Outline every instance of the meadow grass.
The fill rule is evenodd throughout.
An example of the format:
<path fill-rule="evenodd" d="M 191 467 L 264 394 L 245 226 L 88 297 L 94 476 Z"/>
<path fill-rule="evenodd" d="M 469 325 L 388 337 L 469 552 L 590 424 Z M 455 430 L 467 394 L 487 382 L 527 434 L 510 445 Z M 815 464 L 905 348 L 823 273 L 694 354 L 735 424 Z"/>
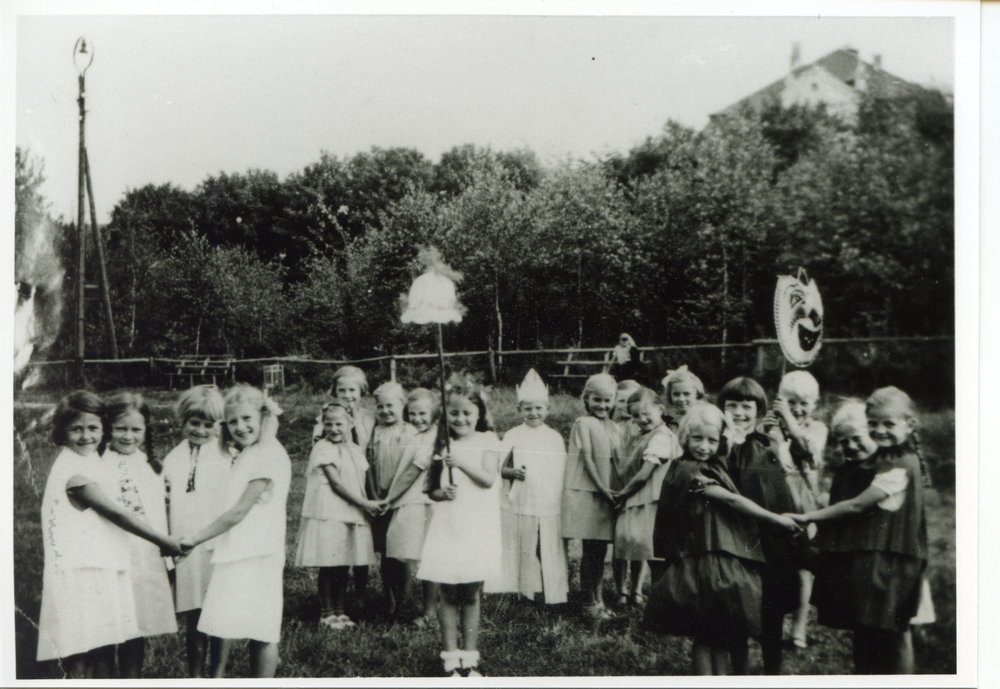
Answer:
<path fill-rule="evenodd" d="M 579 616 L 578 584 L 579 542 L 570 543 L 570 603 L 551 607 L 507 594 L 489 594 L 484 597 L 480 643 L 485 673 L 492 676 L 547 676 L 682 675 L 690 673 L 690 639 L 646 634 L 640 630 L 641 610 L 629 607 L 613 620 L 595 623 Z M 369 603 L 356 631 L 335 633 L 319 629 L 315 570 L 285 566 L 284 606 L 279 677 L 419 677 L 440 675 L 440 638 L 436 630 L 418 631 L 387 617 L 377 566 L 368 584 Z M 40 502 L 47 474 L 58 451 L 49 439 L 45 405 L 58 399 L 54 393 L 34 392 L 17 400 L 14 418 L 14 586 L 17 677 L 23 679 L 54 679 L 64 676 L 58 662 L 35 662 L 42 565 Z M 956 673 L 955 546 L 955 499 L 953 485 L 944 480 L 925 492 L 930 549 L 928 576 L 932 586 L 938 621 L 918 629 L 915 637 L 917 673 Z M 289 497 L 286 546 L 289 562 L 293 561 L 312 427 L 322 398 L 308 389 L 292 388 L 276 397 L 285 409 L 278 437 L 288 451 L 294 467 Z M 783 670 L 787 674 L 849 674 L 852 670 L 850 634 L 814 624 L 809 629 L 810 649 L 800 652 L 788 645 Z M 922 417 L 922 440 L 935 480 L 954 474 L 954 411 L 943 410 Z M 144 677 L 182 678 L 186 670 L 182 631 L 148 639 Z M 161 457 L 181 440 L 171 409 L 176 392 L 144 391 L 154 408 L 155 455 Z M 498 433 L 519 424 L 513 388 L 495 389 L 489 403 Z M 573 420 L 584 412 L 580 400 L 559 393 L 553 396 L 548 423 L 567 437 Z M 237 645 L 230 659 L 230 677 L 248 677 L 250 671 L 245 643 Z M 750 673 L 762 672 L 759 646 L 751 641 Z M 609 566 L 605 586 L 605 599 L 613 601 Z"/>

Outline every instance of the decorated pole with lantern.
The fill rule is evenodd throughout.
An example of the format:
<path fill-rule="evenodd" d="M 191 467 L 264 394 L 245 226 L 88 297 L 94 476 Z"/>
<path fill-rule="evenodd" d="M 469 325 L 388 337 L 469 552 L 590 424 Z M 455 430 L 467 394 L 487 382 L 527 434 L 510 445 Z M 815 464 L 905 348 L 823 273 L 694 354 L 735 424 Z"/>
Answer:
<path fill-rule="evenodd" d="M 465 309 L 456 296 L 455 280 L 461 280 L 461 274 L 452 270 L 442 262 L 436 249 L 421 250 L 421 257 L 427 266 L 426 271 L 415 279 L 406 298 L 405 308 L 401 317 L 402 322 L 420 324 L 437 323 L 437 343 L 439 363 L 441 406 L 439 433 L 443 436 L 446 452 L 450 453 L 450 443 L 447 430 L 446 417 L 446 398 L 443 341 L 443 324 L 461 322 Z M 452 467 L 448 468 L 449 482 L 453 483 Z"/>
<path fill-rule="evenodd" d="M 821 347 L 824 324 L 823 307 L 818 287 L 814 281 L 809 278 L 804 268 L 800 267 L 796 277 L 784 275 L 778 277 L 774 301 L 774 313 L 777 337 L 786 361 L 798 368 L 806 368 L 815 360 Z"/>

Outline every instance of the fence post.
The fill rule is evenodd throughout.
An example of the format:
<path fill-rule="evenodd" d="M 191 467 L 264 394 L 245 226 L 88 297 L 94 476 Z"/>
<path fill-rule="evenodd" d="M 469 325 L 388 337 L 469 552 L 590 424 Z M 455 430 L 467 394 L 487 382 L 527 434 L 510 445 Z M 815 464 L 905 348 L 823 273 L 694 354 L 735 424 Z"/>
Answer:
<path fill-rule="evenodd" d="M 753 340 L 753 344 L 755 348 L 755 362 L 753 374 L 754 379 L 758 381 L 762 380 L 765 370 L 765 343 L 761 340 Z"/>
<path fill-rule="evenodd" d="M 497 379 L 497 374 L 495 354 L 493 349 L 491 345 L 488 350 L 488 355 L 490 367 L 492 384 L 496 385 Z"/>
<path fill-rule="evenodd" d="M 390 382 L 396 383 L 396 376 L 397 364 L 396 359 L 393 355 L 390 358 Z"/>

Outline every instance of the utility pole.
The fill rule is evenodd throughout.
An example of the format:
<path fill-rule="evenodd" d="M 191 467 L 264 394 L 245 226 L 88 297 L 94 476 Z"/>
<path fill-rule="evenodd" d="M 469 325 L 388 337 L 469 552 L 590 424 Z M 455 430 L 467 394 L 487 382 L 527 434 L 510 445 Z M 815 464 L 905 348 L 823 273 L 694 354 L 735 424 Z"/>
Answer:
<path fill-rule="evenodd" d="M 79 95 L 78 207 L 77 222 L 78 246 L 78 260 L 76 338 L 75 374 L 78 386 L 84 384 L 85 326 L 85 312 L 86 290 L 85 257 L 87 232 L 85 222 L 84 192 L 89 202 L 90 217 L 100 275 L 103 306 L 112 359 L 118 359 L 118 354 L 103 247 L 97 220 L 89 162 L 85 144 L 85 72 L 92 62 L 94 55 L 93 45 L 88 46 L 86 39 L 81 36 L 74 48 L 74 63 L 78 69 Z"/>

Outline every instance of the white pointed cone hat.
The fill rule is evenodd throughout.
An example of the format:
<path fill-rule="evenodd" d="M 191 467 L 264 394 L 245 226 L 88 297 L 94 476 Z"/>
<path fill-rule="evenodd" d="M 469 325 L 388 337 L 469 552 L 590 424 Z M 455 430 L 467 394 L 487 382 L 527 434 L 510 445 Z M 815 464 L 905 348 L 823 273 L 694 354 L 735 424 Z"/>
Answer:
<path fill-rule="evenodd" d="M 401 317 L 402 322 L 419 324 L 461 322 L 465 309 L 458 300 L 454 282 L 449 278 L 431 269 L 415 279 L 408 293 L 406 307 Z"/>
<path fill-rule="evenodd" d="M 537 372 L 532 367 L 526 375 L 521 385 L 516 387 L 517 399 L 518 403 L 525 401 L 533 401 L 548 402 L 549 396 L 547 387 Z"/>

